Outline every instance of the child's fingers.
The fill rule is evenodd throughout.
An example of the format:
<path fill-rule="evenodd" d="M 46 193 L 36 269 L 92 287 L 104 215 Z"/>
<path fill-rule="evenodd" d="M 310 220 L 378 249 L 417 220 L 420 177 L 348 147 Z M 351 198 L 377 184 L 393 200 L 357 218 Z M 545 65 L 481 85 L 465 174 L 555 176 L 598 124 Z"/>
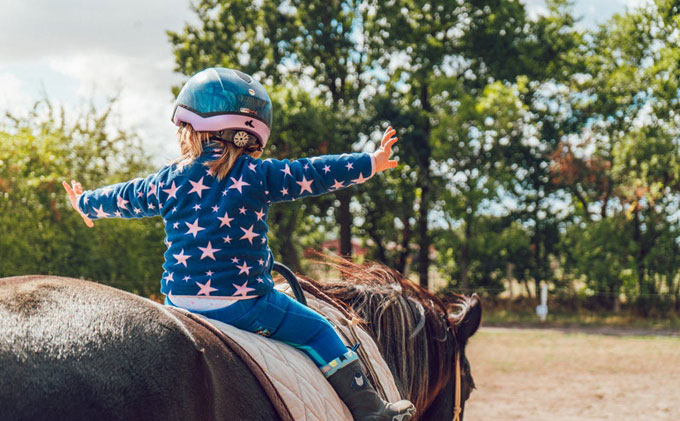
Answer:
<path fill-rule="evenodd" d="M 71 187 L 66 181 L 62 181 L 62 184 L 66 191 L 69 196 L 69 197 L 74 196 L 75 196 L 75 194 Z"/>
<path fill-rule="evenodd" d="M 386 131 L 383 137 L 381 142 L 381 146 L 384 147 L 386 142 L 387 142 L 396 134 L 396 130 L 393 130 L 392 128 L 392 130 L 388 132 Z"/>
<path fill-rule="evenodd" d="M 87 226 L 91 228 L 92 226 L 93 228 L 93 223 L 91 219 L 89 219 L 86 215 L 82 214 L 81 215 L 86 225 Z"/>
<path fill-rule="evenodd" d="M 390 152 L 392 147 L 398 140 L 398 138 L 393 138 L 389 140 L 388 140 L 383 147 L 386 151 Z"/>

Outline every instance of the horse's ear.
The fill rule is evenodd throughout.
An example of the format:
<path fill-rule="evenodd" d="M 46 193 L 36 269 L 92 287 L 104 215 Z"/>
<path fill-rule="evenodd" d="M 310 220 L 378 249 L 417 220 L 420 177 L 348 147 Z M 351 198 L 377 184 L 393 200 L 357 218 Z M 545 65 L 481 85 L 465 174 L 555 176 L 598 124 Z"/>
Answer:
<path fill-rule="evenodd" d="M 470 337 L 474 335 L 480 326 L 482 315 L 482 307 L 480 298 L 477 294 L 473 294 L 470 298 L 469 308 L 459 325 L 457 331 L 457 337 L 464 346 Z"/>

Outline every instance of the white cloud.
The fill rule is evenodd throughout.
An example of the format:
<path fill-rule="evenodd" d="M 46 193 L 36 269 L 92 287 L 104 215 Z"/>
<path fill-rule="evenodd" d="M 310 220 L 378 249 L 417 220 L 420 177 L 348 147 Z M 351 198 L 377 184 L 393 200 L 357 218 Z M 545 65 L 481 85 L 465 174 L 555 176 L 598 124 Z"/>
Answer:
<path fill-rule="evenodd" d="M 133 130 L 141 136 L 149 152 L 159 154 L 158 163 L 177 155 L 178 149 L 170 117 L 173 99 L 170 89 L 184 78 L 174 73 L 174 61 L 166 30 L 180 31 L 187 20 L 194 22 L 195 18 L 189 8 L 190 0 L 127 0 L 90 2 L 81 0 L 62 0 L 58 2 L 43 0 L 18 1 L 0 0 L 0 36 L 4 40 L 0 45 L 0 115 L 10 108 L 14 113 L 25 109 L 46 95 L 52 101 L 63 105 L 74 114 L 91 100 L 98 105 L 104 104 L 107 98 L 119 97 L 113 112 L 123 129 Z"/>
<path fill-rule="evenodd" d="M 4 72 L 0 72 L 0 111 L 4 114 L 5 111 L 17 112 L 21 113 L 26 110 L 32 105 L 33 99 L 28 93 L 25 85 L 22 80 L 12 73 Z"/>
<path fill-rule="evenodd" d="M 44 0 L 0 0 L 0 37 L 3 41 L 0 45 L 0 63 L 14 61 L 48 57 L 85 51 L 116 51 L 135 56 L 148 56 L 163 57 L 167 55 L 170 47 L 165 33 L 166 29 L 177 30 L 181 29 L 185 21 L 193 19 L 188 0 L 127 0 L 105 1 L 63 0 L 58 1 Z"/>
<path fill-rule="evenodd" d="M 95 104 L 103 104 L 107 99 L 116 97 L 118 100 L 113 110 L 119 117 L 122 128 L 133 130 L 142 136 L 149 151 L 160 155 L 161 162 L 176 156 L 178 152 L 174 133 L 175 128 L 170 121 L 170 116 L 174 99 L 170 91 L 170 87 L 181 82 L 181 78 L 172 71 L 173 64 L 172 60 L 156 60 L 149 58 L 130 57 L 117 54 L 103 52 L 92 54 L 81 54 L 50 60 L 50 66 L 54 71 L 68 76 L 78 81 L 77 94 L 81 101 L 95 100 Z"/>

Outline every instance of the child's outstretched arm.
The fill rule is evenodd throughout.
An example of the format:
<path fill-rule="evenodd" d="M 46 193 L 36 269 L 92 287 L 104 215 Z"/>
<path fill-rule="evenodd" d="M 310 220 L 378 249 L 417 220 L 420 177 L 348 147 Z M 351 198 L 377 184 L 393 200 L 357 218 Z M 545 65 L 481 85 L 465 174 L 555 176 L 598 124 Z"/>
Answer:
<path fill-rule="evenodd" d="M 139 218 L 159 215 L 161 206 L 159 199 L 160 188 L 163 187 L 161 181 L 163 171 L 167 171 L 167 168 L 156 174 L 150 175 L 144 179 L 140 178 L 90 191 L 83 192 L 79 183 L 75 182 L 72 189 L 65 181 L 63 183 L 72 205 L 86 220 L 86 225 L 91 226 L 93 220 L 104 218 Z"/>
<path fill-rule="evenodd" d="M 397 161 L 390 160 L 391 148 L 398 139 L 393 137 L 397 132 L 390 126 L 384 134 L 381 142 L 381 146 L 375 153 L 357 153 L 337 155 L 328 155 L 311 158 L 302 158 L 294 161 L 269 159 L 262 161 L 251 169 L 259 173 L 261 177 L 264 196 L 270 202 L 286 201 L 309 196 L 314 196 L 344 188 L 367 181 L 376 173 L 397 166 Z"/>

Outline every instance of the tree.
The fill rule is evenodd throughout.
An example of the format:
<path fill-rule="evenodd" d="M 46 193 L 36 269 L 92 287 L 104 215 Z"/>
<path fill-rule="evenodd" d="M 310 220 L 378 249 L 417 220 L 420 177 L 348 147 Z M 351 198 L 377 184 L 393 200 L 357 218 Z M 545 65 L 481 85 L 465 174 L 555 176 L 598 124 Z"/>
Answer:
<path fill-rule="evenodd" d="M 623 242 L 620 246 L 631 253 L 619 253 L 618 267 L 634 266 L 635 288 L 626 287 L 625 292 L 642 298 L 661 296 L 659 277 L 669 278 L 667 265 L 663 275 L 658 274 L 651 261 L 659 257 L 656 250 L 659 240 L 665 238 L 663 249 L 673 250 L 667 241 L 680 183 L 679 119 L 677 113 L 679 77 L 678 61 L 680 50 L 673 39 L 678 30 L 678 6 L 666 1 L 657 1 L 646 7 L 613 17 L 609 24 L 600 28 L 589 43 L 582 73 L 574 77 L 573 92 L 564 101 L 575 115 L 581 115 L 565 134 L 563 143 L 554 156 L 553 170 L 557 180 L 572 196 L 582 217 L 595 232 L 615 224 L 604 220 L 613 219 L 630 236 L 616 235 L 607 238 L 611 242 Z M 606 288 L 604 292 L 617 298 L 619 291 Z M 581 272 L 592 264 L 580 260 Z M 664 289 L 670 293 L 675 287 L 672 280 Z M 620 287 L 626 283 L 619 282 L 613 285 Z"/>
<path fill-rule="evenodd" d="M 62 180 L 79 179 L 86 188 L 122 181 L 150 172 L 147 156 L 142 150 L 139 140 L 134 134 L 112 130 L 111 103 L 101 111 L 92 107 L 79 117 L 69 120 L 63 109 L 54 107 L 47 101 L 40 101 L 26 118 L 9 117 L 6 127 L 0 133 L 3 145 L 0 156 L 0 276 L 5 276 L 38 273 L 88 278 L 144 295 L 149 295 L 158 290 L 164 248 L 162 223 L 159 219 L 128 221 L 113 220 L 100 222 L 92 229 L 88 229 L 77 214 L 71 209 L 61 185 Z"/>

